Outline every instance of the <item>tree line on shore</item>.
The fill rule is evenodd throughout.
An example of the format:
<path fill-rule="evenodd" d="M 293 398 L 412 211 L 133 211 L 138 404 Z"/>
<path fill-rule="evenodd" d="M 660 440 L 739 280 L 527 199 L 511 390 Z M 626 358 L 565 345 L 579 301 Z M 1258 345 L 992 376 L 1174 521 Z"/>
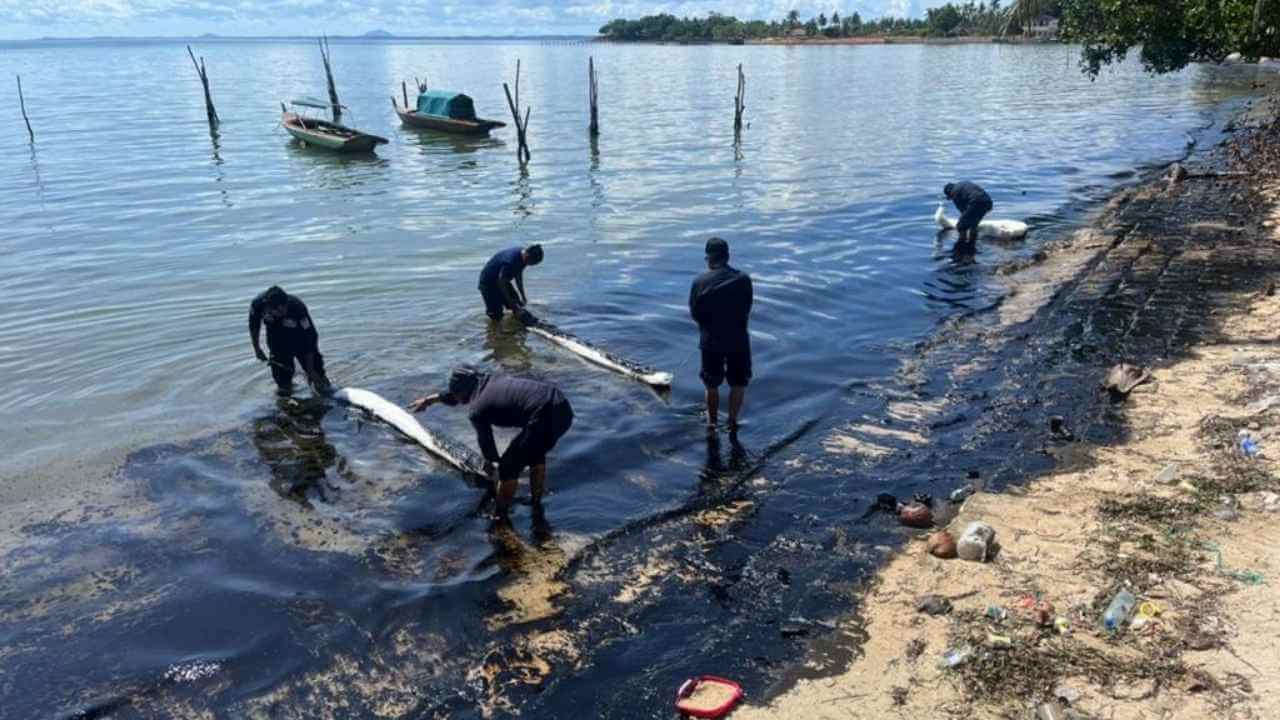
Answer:
<path fill-rule="evenodd" d="M 759 39 L 793 37 L 851 38 L 856 37 L 902 37 L 993 36 L 1009 32 L 1018 33 L 1042 16 L 1056 17 L 1060 12 L 1058 0 L 1037 1 L 1034 15 L 1028 11 L 1030 4 L 1016 0 L 1010 6 L 1002 6 L 1002 0 L 970 1 L 961 3 L 952 2 L 927 10 L 924 18 L 884 17 L 866 20 L 857 12 L 843 16 L 836 10 L 829 17 L 824 13 L 803 20 L 796 9 L 778 20 L 741 20 L 733 16 L 713 12 L 705 17 L 678 17 L 665 13 L 647 16 L 635 20 L 615 19 L 600 28 L 599 33 L 606 39 L 618 41 L 649 42 L 713 41 L 724 42 L 742 39 Z"/>
<path fill-rule="evenodd" d="M 1007 0 L 970 0 L 928 9 L 924 18 L 893 18 L 863 19 L 859 13 L 820 15 L 803 21 L 795 9 L 779 20 L 744 20 L 714 12 L 704 18 L 680 18 L 664 13 L 634 20 L 616 19 L 601 27 L 599 33 L 606 40 L 645 42 L 727 42 L 797 37 L 817 38 L 994 36 L 1019 33 L 1041 23 L 1056 19 L 1059 39 L 1082 45 L 1080 67 L 1093 78 L 1106 66 L 1124 60 L 1135 48 L 1145 69 L 1154 73 L 1175 72 L 1194 62 L 1220 62 L 1237 52 L 1245 59 L 1280 58 L 1280 0 Z"/>

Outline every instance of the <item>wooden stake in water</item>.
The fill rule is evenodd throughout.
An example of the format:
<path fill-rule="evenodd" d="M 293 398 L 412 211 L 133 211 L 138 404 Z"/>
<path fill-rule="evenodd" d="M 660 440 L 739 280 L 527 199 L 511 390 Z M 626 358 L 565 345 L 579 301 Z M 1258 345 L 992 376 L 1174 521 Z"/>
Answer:
<path fill-rule="evenodd" d="M 734 126 L 735 136 L 739 134 L 743 127 L 743 115 L 745 108 L 745 78 L 741 64 L 737 65 L 738 77 L 737 93 L 735 99 L 735 105 Z"/>
<path fill-rule="evenodd" d="M 594 67 L 593 57 L 589 57 L 589 111 L 590 115 L 589 126 L 589 134 L 594 137 L 599 135 L 598 108 L 598 87 L 596 73 Z"/>
<path fill-rule="evenodd" d="M 326 36 L 322 36 L 319 42 L 324 67 L 326 74 L 328 91 L 334 122 L 339 122 L 341 115 L 341 105 L 336 91 L 336 87 L 331 66 L 331 52 L 329 48 L 329 44 Z"/>
<path fill-rule="evenodd" d="M 17 75 L 17 83 L 21 112 L 28 131 L 30 144 L 34 144 L 34 135 L 25 107 L 25 102 L 22 88 L 20 75 Z"/>
<path fill-rule="evenodd" d="M 211 98 L 209 83 L 203 57 L 200 58 L 198 63 L 190 46 L 188 44 L 187 49 L 203 88 L 207 119 L 211 130 L 216 129 L 220 121 L 216 110 Z"/>
<path fill-rule="evenodd" d="M 522 167 L 527 164 L 531 156 L 527 143 L 527 132 L 529 117 L 531 113 L 531 107 L 527 108 L 522 121 L 519 111 L 519 95 L 520 61 L 517 59 L 517 66 L 514 97 L 511 89 L 507 83 L 503 83 L 504 90 L 517 132 L 517 155 L 519 163 Z"/>

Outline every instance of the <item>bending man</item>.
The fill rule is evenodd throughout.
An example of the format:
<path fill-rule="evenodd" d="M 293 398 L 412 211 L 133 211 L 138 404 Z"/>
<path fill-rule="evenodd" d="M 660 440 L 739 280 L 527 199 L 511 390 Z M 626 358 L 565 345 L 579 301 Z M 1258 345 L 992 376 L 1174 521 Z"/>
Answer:
<path fill-rule="evenodd" d="M 409 407 L 417 413 L 438 402 L 448 405 L 470 405 L 470 420 L 476 432 L 478 445 L 487 463 L 491 482 L 497 480 L 497 513 L 504 516 L 512 504 L 519 476 L 525 467 L 529 468 L 530 488 L 533 504 L 539 508 L 546 485 L 546 456 L 569 429 L 574 417 L 570 404 L 557 387 L 545 382 L 499 375 L 487 375 L 466 367 L 456 369 L 451 373 L 446 391 L 415 400 Z M 493 430 L 494 426 L 521 429 L 501 456 L 497 450 Z"/>
<path fill-rule="evenodd" d="M 750 276 L 729 266 L 729 245 L 721 238 L 712 238 L 705 244 L 705 260 L 709 269 L 692 282 L 689 298 L 690 313 L 700 329 L 701 378 L 704 382 L 708 429 L 714 430 L 718 424 L 719 386 L 727 378 L 730 389 L 729 398 L 728 423 L 731 432 L 736 432 L 747 386 L 752 375 L 752 367 L 748 323 L 753 301 L 753 288 Z"/>
<path fill-rule="evenodd" d="M 249 331 L 255 355 L 259 361 L 270 363 L 272 376 L 278 386 L 278 394 L 287 395 L 291 393 L 296 360 L 301 364 L 313 389 L 319 393 L 331 392 L 331 385 L 325 374 L 323 358 L 318 349 L 318 334 L 305 304 L 298 298 L 288 294 L 278 286 L 273 286 L 252 300 L 249 315 Z M 269 357 L 263 353 L 259 341 L 260 328 L 265 323 Z"/>
<path fill-rule="evenodd" d="M 526 267 L 539 264 L 543 259 L 543 251 L 540 245 L 532 244 L 525 248 L 515 247 L 497 253 L 489 260 L 480 273 L 478 286 L 485 304 L 487 314 L 494 322 L 502 319 L 505 307 L 527 324 L 536 324 L 537 320 L 526 310 L 527 300 L 523 283 L 523 272 Z"/>
<path fill-rule="evenodd" d="M 993 208 L 992 199 L 983 188 L 972 182 L 965 181 L 957 183 L 948 183 L 944 188 L 944 194 L 955 206 L 961 214 L 956 227 L 959 234 L 956 246 L 956 251 L 973 253 L 976 249 L 977 231 L 980 222 Z"/>

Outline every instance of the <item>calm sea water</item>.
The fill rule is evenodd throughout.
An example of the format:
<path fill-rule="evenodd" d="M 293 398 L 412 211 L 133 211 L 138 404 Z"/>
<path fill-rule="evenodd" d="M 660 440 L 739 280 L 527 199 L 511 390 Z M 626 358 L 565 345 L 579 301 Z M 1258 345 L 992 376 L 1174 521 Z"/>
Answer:
<path fill-rule="evenodd" d="M 306 42 L 217 42 L 202 45 L 222 126 L 210 137 L 194 72 L 180 43 L 100 43 L 0 45 L 0 77 L 21 73 L 37 143 L 28 146 L 12 92 L 0 141 L 0 506 L 0 704 L 21 716 L 163 716 L 206 709 L 227 717 L 396 716 L 502 714 L 536 705 L 548 718 L 608 695 L 612 717 L 663 717 L 672 680 L 765 654 L 779 668 L 796 650 L 761 650 L 736 609 L 721 623 L 684 611 L 649 617 L 643 590 L 676 570 L 647 550 L 671 539 L 663 520 L 706 501 L 708 482 L 748 482 L 759 496 L 730 526 L 738 544 L 688 606 L 732 604 L 733 592 L 698 594 L 751 577 L 749 556 L 786 545 L 789 529 L 851 523 L 875 492 L 830 493 L 821 470 L 795 460 L 855 416 L 849 387 L 893 388 L 916 343 L 945 321 L 991 307 L 1001 296 L 990 267 L 1030 253 L 1078 220 L 1079 211 L 1143 168 L 1182 157 L 1222 104 L 1246 92 L 1249 78 L 1200 70 L 1154 79 L 1128 64 L 1089 83 L 1069 47 L 702 47 L 495 43 L 334 42 L 335 72 L 348 123 L 391 139 L 374 157 L 342 158 L 298 146 L 278 127 L 279 101 L 325 91 L 318 48 Z M 278 402 L 245 337 L 248 301 L 276 282 L 310 305 L 335 383 L 371 388 L 398 402 L 435 387 L 451 365 L 465 361 L 553 380 L 571 397 L 578 420 L 553 457 L 546 525 L 520 508 L 509 531 L 470 513 L 480 491 L 393 434 L 318 400 Z M 723 235 L 756 284 L 755 373 L 741 446 L 707 447 L 699 419 L 696 336 L 684 303 L 708 235 Z M 669 397 L 594 368 L 512 327 L 488 328 L 474 283 L 481 264 L 498 249 L 538 240 L 548 259 L 525 277 L 536 313 L 617 353 L 677 374 Z M 532 105 L 530 166 L 518 168 L 512 129 L 470 140 L 400 129 L 387 99 L 412 77 L 471 94 L 481 116 L 508 120 L 502 89 L 520 59 L 522 103 Z M 965 177 L 982 182 L 995 196 L 998 217 L 1029 219 L 1036 228 L 1027 243 L 984 247 L 976 266 L 952 263 L 930 220 L 943 183 Z M 599 67 L 602 134 L 595 143 L 586 134 L 586 57 Z M 759 614 L 819 616 L 831 597 L 815 589 Z M 735 145 L 731 124 L 736 65 L 747 72 L 747 128 Z M 424 421 L 472 443 L 463 414 L 431 411 Z M 851 555 L 814 582 L 853 577 L 874 562 Z M 681 551 L 730 531 L 710 520 Z"/>

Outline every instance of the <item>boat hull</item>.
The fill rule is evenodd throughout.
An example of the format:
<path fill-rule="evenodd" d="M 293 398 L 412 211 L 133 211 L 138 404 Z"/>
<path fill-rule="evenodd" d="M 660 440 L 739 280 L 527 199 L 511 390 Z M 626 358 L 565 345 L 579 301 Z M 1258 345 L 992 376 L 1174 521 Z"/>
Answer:
<path fill-rule="evenodd" d="M 388 143 L 386 139 L 350 128 L 322 121 L 305 121 L 294 113 L 284 113 L 282 120 L 283 127 L 292 136 L 303 143 L 336 152 L 353 153 L 371 153 L 377 145 Z"/>
<path fill-rule="evenodd" d="M 479 119 L 472 121 L 459 120 L 438 116 L 421 114 L 414 110 L 406 110 L 397 105 L 395 109 L 403 125 L 414 128 L 464 135 L 488 135 L 493 128 L 505 127 L 505 123 L 498 121 Z"/>

